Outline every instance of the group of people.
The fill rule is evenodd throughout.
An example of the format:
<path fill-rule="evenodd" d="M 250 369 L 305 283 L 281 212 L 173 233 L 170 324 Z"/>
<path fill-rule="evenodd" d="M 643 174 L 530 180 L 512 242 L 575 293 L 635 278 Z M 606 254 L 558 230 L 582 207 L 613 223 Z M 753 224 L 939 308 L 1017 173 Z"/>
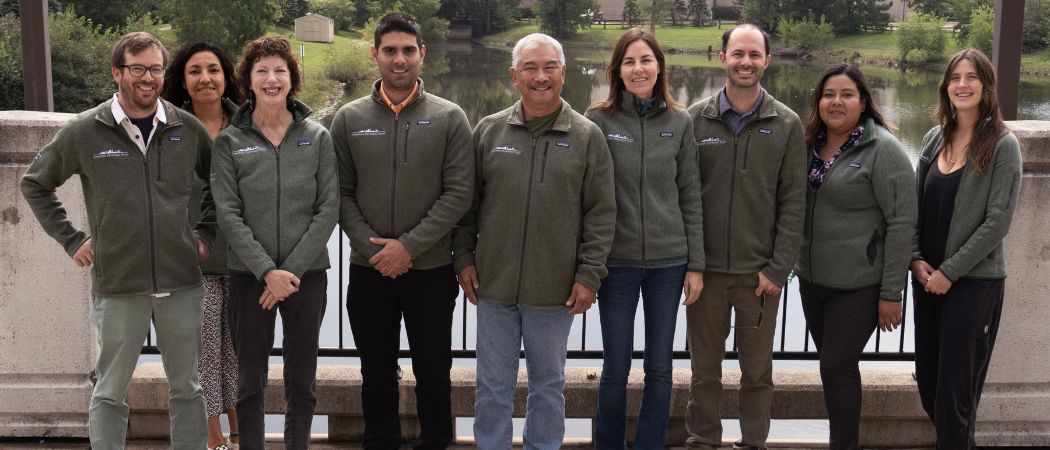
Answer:
<path fill-rule="evenodd" d="M 593 434 L 597 449 L 626 449 L 626 391 L 638 304 L 644 309 L 644 388 L 632 446 L 637 449 L 665 448 L 672 382 L 672 344 L 679 304 L 685 304 L 692 373 L 686 417 L 689 448 L 714 449 L 722 444 L 720 403 L 725 342 L 732 330 L 741 360 L 739 448 L 766 448 L 773 391 L 771 354 L 780 294 L 792 272 L 798 276 L 805 316 L 818 350 L 833 449 L 857 449 L 861 398 L 859 356 L 874 329 L 892 330 L 901 323 L 901 298 L 910 265 L 915 295 L 916 371 L 921 401 L 936 427 L 939 449 L 972 448 L 975 415 L 1000 317 L 1006 273 L 1003 246 L 1020 185 L 1020 148 L 999 114 L 992 65 L 978 50 L 962 50 L 949 61 L 940 88 L 937 126 L 925 136 L 915 171 L 855 64 L 830 66 L 814 88 L 804 121 L 760 86 L 770 58 L 769 36 L 755 25 L 741 25 L 724 33 L 719 57 L 727 72 L 724 89 L 685 109 L 669 90 L 664 53 L 652 33 L 630 28 L 617 42 L 608 68 L 609 96 L 580 115 L 560 97 L 567 66 L 560 42 L 536 32 L 515 44 L 509 74 L 520 100 L 473 126 L 459 106 L 424 90 L 420 74 L 426 51 L 417 22 L 397 12 L 378 21 L 371 52 L 381 75 L 371 94 L 340 107 L 329 130 L 307 118 L 311 110 L 295 98 L 302 87 L 302 69 L 286 38 L 264 37 L 247 44 L 236 67 L 220 49 L 205 43 L 185 45 L 170 63 L 161 41 L 146 33 L 128 33 L 114 47 L 111 67 L 118 89 L 113 98 L 67 122 L 22 178 L 22 192 L 42 225 L 80 266 L 93 266 L 92 311 L 101 351 L 88 416 L 92 448 L 123 448 L 127 424 L 126 391 L 151 320 L 170 386 L 172 448 L 228 448 L 217 417 L 225 411 L 241 449 L 263 449 L 265 387 L 277 313 L 284 327 L 285 448 L 307 448 L 314 409 L 318 340 L 326 303 L 329 237 L 338 221 L 352 244 L 346 305 L 363 376 L 364 449 L 401 448 L 398 352 L 402 319 L 409 342 L 420 431 L 414 449 L 447 448 L 453 441 L 450 370 L 452 313 L 460 290 L 477 308 L 477 374 L 474 434 L 479 449 L 509 449 L 521 348 L 529 375 L 524 448 L 557 449 L 564 438 L 566 341 L 574 318 L 597 302 L 605 351 Z M 54 190 L 74 174 L 81 175 L 90 230 L 74 228 Z"/>

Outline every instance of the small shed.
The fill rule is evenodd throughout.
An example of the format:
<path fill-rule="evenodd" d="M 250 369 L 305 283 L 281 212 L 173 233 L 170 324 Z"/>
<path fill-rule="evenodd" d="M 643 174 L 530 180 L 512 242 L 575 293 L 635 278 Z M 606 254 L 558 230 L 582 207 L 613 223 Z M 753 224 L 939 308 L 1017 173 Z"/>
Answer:
<path fill-rule="evenodd" d="M 295 19 L 294 23 L 295 29 L 295 38 L 300 41 L 319 42 L 332 43 L 335 33 L 334 20 L 319 14 L 308 13 L 305 16 Z"/>

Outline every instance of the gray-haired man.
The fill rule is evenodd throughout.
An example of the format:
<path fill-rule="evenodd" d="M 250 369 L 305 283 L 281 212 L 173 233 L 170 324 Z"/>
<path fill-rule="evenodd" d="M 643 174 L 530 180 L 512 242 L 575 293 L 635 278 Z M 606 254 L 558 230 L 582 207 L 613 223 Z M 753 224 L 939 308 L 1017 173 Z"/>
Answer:
<path fill-rule="evenodd" d="M 559 449 L 564 433 L 564 371 L 568 334 L 575 314 L 583 313 L 593 304 L 600 280 L 608 273 L 604 264 L 612 243 L 615 218 L 615 204 L 611 156 L 603 135 L 597 126 L 573 110 L 560 96 L 566 69 L 561 45 L 554 38 L 539 33 L 526 36 L 515 45 L 510 75 L 522 97 L 514 106 L 480 120 L 473 133 L 476 162 L 476 195 L 474 205 L 458 226 L 454 239 L 454 261 L 464 293 L 477 307 L 477 395 L 474 430 L 477 447 L 484 449 L 511 448 L 513 401 L 519 362 L 519 351 L 524 343 L 529 389 L 524 436 L 525 448 Z"/>

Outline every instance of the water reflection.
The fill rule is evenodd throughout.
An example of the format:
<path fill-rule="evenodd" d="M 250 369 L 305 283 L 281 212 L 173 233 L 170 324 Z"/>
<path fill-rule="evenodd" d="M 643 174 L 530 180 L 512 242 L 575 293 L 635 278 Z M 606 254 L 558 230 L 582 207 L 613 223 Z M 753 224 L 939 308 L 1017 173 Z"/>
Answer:
<path fill-rule="evenodd" d="M 510 48 L 491 48 L 472 43 L 454 42 L 441 47 L 428 48 L 422 76 L 428 91 L 457 103 L 463 108 L 472 124 L 484 117 L 510 106 L 519 97 L 506 71 L 511 64 Z M 901 73 L 893 69 L 874 66 L 863 66 L 874 96 L 888 121 L 898 129 L 898 136 L 915 159 L 924 134 L 933 125 L 932 116 L 937 100 L 936 90 L 941 74 L 933 71 Z M 605 70 L 606 62 L 595 61 L 603 57 L 601 52 L 568 50 L 566 54 L 568 68 L 563 96 L 577 111 L 583 112 L 589 105 L 606 97 L 608 92 Z M 676 64 L 668 67 L 669 81 L 676 100 L 687 106 L 717 92 L 723 86 L 725 78 L 722 68 L 711 68 L 706 55 L 669 55 Z M 825 67 L 821 64 L 800 64 L 775 59 L 766 71 L 762 84 L 775 97 L 801 116 L 805 115 L 806 103 L 814 84 Z M 1050 79 L 1027 79 L 1021 82 L 1020 119 L 1050 120 Z M 343 101 L 369 94 L 370 83 L 360 83 Z"/>

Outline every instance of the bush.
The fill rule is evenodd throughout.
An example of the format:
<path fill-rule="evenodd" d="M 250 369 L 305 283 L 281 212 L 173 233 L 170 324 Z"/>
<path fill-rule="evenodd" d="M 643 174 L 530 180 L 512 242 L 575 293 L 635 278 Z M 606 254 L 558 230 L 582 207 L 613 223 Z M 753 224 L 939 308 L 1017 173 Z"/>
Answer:
<path fill-rule="evenodd" d="M 362 41 L 354 40 L 345 45 L 331 46 L 325 56 L 324 74 L 326 78 L 345 83 L 357 81 L 374 79 L 378 77 L 378 73 L 370 56 L 369 45 Z"/>
<path fill-rule="evenodd" d="M 781 17 L 778 22 L 777 29 L 783 44 L 787 46 L 800 45 L 812 49 L 818 48 L 828 45 L 834 37 L 833 29 L 833 25 L 825 21 L 823 15 L 818 23 L 814 21 L 810 18 L 806 18 L 800 21 L 796 21 Z"/>
<path fill-rule="evenodd" d="M 711 6 L 711 15 L 713 20 L 724 20 L 733 21 L 740 20 L 741 16 L 741 9 L 737 6 Z"/>
<path fill-rule="evenodd" d="M 970 18 L 970 22 L 966 29 L 964 46 L 979 49 L 987 55 L 992 57 L 992 53 L 994 34 L 994 12 L 991 7 L 982 6 L 972 9 Z"/>
<path fill-rule="evenodd" d="M 105 30 L 84 17 L 77 17 L 71 9 L 49 15 L 49 26 L 52 62 L 53 97 L 55 112 L 78 112 L 95 106 L 113 95 L 114 87 L 110 66 L 112 47 L 121 34 L 120 30 Z"/>
<path fill-rule="evenodd" d="M 368 7 L 370 18 L 363 28 L 366 39 L 373 34 L 380 18 L 392 12 L 401 12 L 411 15 L 421 27 L 424 44 L 443 43 L 447 37 L 449 25 L 449 21 L 438 16 L 437 14 L 440 8 L 440 0 L 377 0 L 369 2 Z"/>
<path fill-rule="evenodd" d="M 898 30 L 898 40 L 899 60 L 906 61 L 911 55 L 918 60 L 929 62 L 943 60 L 946 43 L 946 38 L 942 28 L 944 24 L 943 19 L 929 14 L 915 13 L 902 21 Z"/>
<path fill-rule="evenodd" d="M 1022 29 L 1022 47 L 1023 51 L 1032 51 L 1042 49 L 1050 46 L 1050 0 L 1029 0 L 1025 6 L 1025 17 Z"/>
<path fill-rule="evenodd" d="M 20 24 L 19 19 L 12 13 L 0 17 L 0 110 L 17 110 L 24 109 L 24 92 L 21 55 L 21 47 Z"/>
<path fill-rule="evenodd" d="M 353 3 L 343 0 L 311 0 L 311 6 L 312 12 L 328 17 L 334 20 L 336 29 L 343 30 L 349 30 L 354 23 L 355 16 L 357 9 Z"/>

